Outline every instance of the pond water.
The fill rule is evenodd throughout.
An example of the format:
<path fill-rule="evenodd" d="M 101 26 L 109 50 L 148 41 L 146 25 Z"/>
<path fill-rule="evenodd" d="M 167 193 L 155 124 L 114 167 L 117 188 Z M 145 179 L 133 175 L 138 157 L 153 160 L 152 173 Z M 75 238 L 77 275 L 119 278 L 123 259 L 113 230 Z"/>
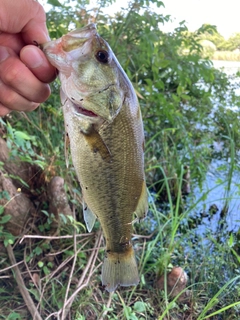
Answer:
<path fill-rule="evenodd" d="M 239 230 L 240 226 L 240 172 L 234 172 L 230 186 L 230 188 L 227 188 L 228 173 L 224 170 L 224 166 L 229 164 L 223 160 L 213 159 L 208 169 L 206 179 L 201 190 L 198 186 L 194 188 L 195 200 L 196 201 L 206 194 L 206 199 L 199 201 L 197 208 L 198 214 L 200 213 L 206 217 L 198 227 L 196 232 L 204 233 L 208 229 L 215 233 L 219 229 L 220 221 L 224 221 L 224 229 L 228 231 L 235 231 Z M 240 62 L 230 61 L 213 61 L 214 68 L 222 69 L 227 75 L 232 75 L 239 71 L 240 71 Z M 221 148 L 221 142 L 213 146 L 216 152 L 218 148 Z M 237 111 L 239 111 L 238 107 L 234 106 L 228 106 Z M 227 211 L 226 215 L 222 214 L 227 206 Z M 240 88 L 239 88 L 236 93 L 240 95 Z M 210 213 L 214 211 L 214 214 Z"/>
<path fill-rule="evenodd" d="M 228 61 L 216 60 L 212 60 L 213 66 L 218 69 L 222 69 L 223 67 L 224 72 L 229 75 L 234 74 L 239 71 L 240 71 L 240 61 Z"/>

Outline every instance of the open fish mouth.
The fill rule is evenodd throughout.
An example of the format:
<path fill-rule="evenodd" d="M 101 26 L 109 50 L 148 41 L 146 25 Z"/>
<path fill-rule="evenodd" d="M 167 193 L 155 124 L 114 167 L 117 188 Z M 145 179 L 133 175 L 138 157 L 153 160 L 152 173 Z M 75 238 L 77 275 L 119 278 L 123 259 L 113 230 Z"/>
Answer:
<path fill-rule="evenodd" d="M 98 117 L 98 115 L 91 111 L 83 108 L 82 106 L 75 103 L 73 103 L 74 111 L 75 114 L 80 115 L 86 116 L 89 117 Z"/>

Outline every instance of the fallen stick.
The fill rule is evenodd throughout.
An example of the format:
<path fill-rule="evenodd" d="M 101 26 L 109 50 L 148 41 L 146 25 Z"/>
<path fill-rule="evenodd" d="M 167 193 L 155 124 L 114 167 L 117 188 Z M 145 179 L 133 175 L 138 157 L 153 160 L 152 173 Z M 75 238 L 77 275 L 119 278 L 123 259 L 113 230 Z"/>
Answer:
<path fill-rule="evenodd" d="M 32 316 L 33 320 L 43 320 L 36 307 L 26 287 L 20 271 L 16 263 L 15 257 L 11 245 L 7 245 L 7 250 L 10 262 L 14 265 L 12 269 L 14 270 L 15 274 L 15 279 L 19 288 L 21 294 L 28 309 Z"/>
<path fill-rule="evenodd" d="M 21 244 L 22 243 L 24 239 L 29 239 L 27 238 L 34 239 L 47 239 L 51 240 L 66 239 L 70 239 L 74 237 L 73 235 L 57 236 L 49 236 L 33 235 L 24 235 L 21 239 L 19 243 Z M 91 233 L 77 234 L 76 237 L 88 237 L 95 234 L 93 232 Z"/>

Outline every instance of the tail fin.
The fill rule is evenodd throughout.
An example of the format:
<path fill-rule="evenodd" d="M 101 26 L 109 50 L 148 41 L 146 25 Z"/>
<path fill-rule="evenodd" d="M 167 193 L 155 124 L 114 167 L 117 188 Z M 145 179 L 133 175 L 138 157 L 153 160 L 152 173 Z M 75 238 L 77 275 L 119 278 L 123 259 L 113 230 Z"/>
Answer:
<path fill-rule="evenodd" d="M 107 258 L 106 256 L 103 263 L 102 272 L 102 283 L 106 288 L 107 291 L 111 292 L 116 289 L 118 285 L 125 286 L 137 285 L 139 282 L 138 270 L 134 252 L 131 247 L 131 251 L 126 253 L 107 253 Z"/>

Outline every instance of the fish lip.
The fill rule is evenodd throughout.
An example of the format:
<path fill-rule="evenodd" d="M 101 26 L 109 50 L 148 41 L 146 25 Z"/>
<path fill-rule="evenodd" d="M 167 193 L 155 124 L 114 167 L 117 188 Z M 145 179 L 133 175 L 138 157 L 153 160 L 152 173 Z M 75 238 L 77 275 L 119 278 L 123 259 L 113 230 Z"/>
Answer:
<path fill-rule="evenodd" d="M 72 102 L 73 107 L 74 111 L 73 111 L 75 115 L 83 117 L 91 118 L 95 118 L 95 119 L 99 117 L 97 114 L 90 110 L 85 109 L 81 104 L 77 104 L 76 102 Z"/>
<path fill-rule="evenodd" d="M 85 31 L 86 33 L 84 36 L 84 38 L 87 38 L 93 35 L 97 35 L 97 31 L 96 24 L 92 23 L 91 23 L 86 26 L 85 27 L 76 29 L 68 33 L 69 34 L 74 37 L 79 37 L 79 34 L 83 34 Z"/>

